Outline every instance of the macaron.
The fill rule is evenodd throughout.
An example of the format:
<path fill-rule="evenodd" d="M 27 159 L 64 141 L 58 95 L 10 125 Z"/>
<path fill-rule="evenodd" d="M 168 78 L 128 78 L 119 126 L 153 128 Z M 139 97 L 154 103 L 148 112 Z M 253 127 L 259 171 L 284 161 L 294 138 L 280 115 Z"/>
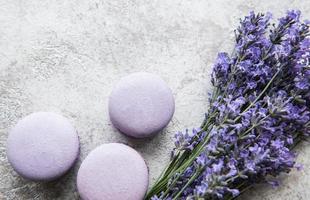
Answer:
<path fill-rule="evenodd" d="M 109 97 L 109 114 L 112 124 L 123 133 L 129 136 L 137 138 L 144 138 L 153 136 L 165 127 L 169 122 L 173 116 L 175 107 L 174 98 L 171 90 L 162 78 L 154 74 L 142 72 L 138 72 L 129 75 L 123 78 L 117 83 Z"/>
<path fill-rule="evenodd" d="M 111 143 L 109 144 L 104 144 L 91 151 L 82 163 L 78 172 L 77 179 L 77 186 L 80 197 L 84 200 L 141 200 L 143 199 L 148 187 L 148 170 L 144 160 L 137 151 L 126 145 L 118 143 Z"/>
<path fill-rule="evenodd" d="M 65 174 L 73 165 L 79 154 L 79 139 L 76 131 L 69 121 L 69 120 L 62 116 L 61 115 L 49 112 L 38 112 L 29 115 L 20 120 L 9 132 L 7 143 L 7 156 L 8 160 L 16 172 L 23 177 L 35 181 L 49 181 L 54 180 Z"/>

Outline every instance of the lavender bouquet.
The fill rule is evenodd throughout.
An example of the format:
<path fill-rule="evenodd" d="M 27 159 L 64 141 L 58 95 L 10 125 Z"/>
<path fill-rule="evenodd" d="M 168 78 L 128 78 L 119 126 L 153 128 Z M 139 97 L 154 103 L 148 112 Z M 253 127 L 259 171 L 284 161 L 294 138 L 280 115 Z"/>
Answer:
<path fill-rule="evenodd" d="M 175 136 L 175 147 L 172 153 L 171 161 L 157 181 L 147 194 L 146 199 L 156 200 L 195 199 L 232 199 L 256 183 L 267 182 L 273 185 L 279 184 L 273 178 L 283 172 L 288 173 L 293 167 L 300 168 L 295 162 L 296 154 L 291 150 L 297 143 L 305 139 L 310 133 L 310 68 L 309 64 L 310 54 L 309 21 L 301 22 L 300 17 L 300 11 L 289 11 L 285 17 L 279 19 L 277 25 L 270 23 L 271 14 L 256 14 L 252 12 L 241 21 L 239 26 L 235 32 L 235 45 L 233 54 L 219 53 L 214 65 L 212 76 L 212 83 L 215 89 L 210 97 L 210 106 L 201 127 L 192 131 L 178 132 Z"/>

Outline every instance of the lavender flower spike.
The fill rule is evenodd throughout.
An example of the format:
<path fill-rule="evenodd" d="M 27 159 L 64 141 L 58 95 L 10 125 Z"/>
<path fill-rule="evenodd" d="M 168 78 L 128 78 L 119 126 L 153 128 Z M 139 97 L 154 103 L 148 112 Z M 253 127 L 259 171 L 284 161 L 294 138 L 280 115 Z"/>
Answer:
<path fill-rule="evenodd" d="M 270 25 L 271 14 L 256 14 L 252 12 L 241 21 L 239 26 L 236 30 L 236 43 L 232 55 L 224 52 L 219 53 L 214 65 L 211 80 L 214 90 L 210 100 L 210 106 L 199 130 L 180 132 L 176 134 L 175 147 L 171 161 L 156 183 L 149 191 L 145 199 L 162 200 L 221 199 L 232 199 L 257 183 L 269 183 L 274 187 L 279 184 L 275 179 L 279 174 L 289 172 L 294 168 L 301 168 L 301 165 L 295 162 L 296 154 L 291 150 L 295 145 L 310 135 L 310 44 L 309 21 L 301 22 L 301 12 L 293 10 L 287 12 L 286 16 L 279 19 L 277 25 Z"/>

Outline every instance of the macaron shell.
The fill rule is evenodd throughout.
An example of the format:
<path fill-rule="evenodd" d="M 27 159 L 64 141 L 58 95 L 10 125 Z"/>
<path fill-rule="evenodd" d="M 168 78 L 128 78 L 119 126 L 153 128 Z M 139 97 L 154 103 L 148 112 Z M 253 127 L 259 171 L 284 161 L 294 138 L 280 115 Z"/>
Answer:
<path fill-rule="evenodd" d="M 39 113 L 34 113 L 27 116 L 21 120 L 10 130 L 7 142 L 7 156 L 9 161 L 16 172 L 25 178 L 36 181 L 50 181 L 58 178 L 67 172 L 71 167 L 73 165 L 79 154 L 79 140 L 75 129 L 66 118 L 58 114 L 46 112 L 37 112 Z"/>
<path fill-rule="evenodd" d="M 141 200 L 143 199 L 148 187 L 148 170 L 144 160 L 135 150 L 123 144 L 117 143 L 112 143 L 108 144 L 105 144 L 98 147 L 90 153 L 82 163 L 77 175 L 77 185 L 79 193 L 82 199 L 87 200 Z"/>
<path fill-rule="evenodd" d="M 150 73 L 138 72 L 139 73 L 134 73 L 121 79 L 112 92 L 109 99 L 109 113 L 111 121 L 116 128 L 127 135 L 138 138 L 150 137 L 162 130 L 170 121 L 173 115 L 175 107 L 174 98 L 171 90 L 165 82 L 158 76 Z"/>

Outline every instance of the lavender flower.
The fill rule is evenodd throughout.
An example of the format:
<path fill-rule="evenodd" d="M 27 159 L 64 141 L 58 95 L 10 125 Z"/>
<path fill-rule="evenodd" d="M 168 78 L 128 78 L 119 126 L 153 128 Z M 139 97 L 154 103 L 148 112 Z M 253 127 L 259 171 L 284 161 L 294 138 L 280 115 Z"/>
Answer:
<path fill-rule="evenodd" d="M 175 137 L 176 147 L 173 151 L 171 162 L 162 175 L 147 195 L 146 199 L 158 200 L 163 199 L 226 199 L 238 196 L 242 191 L 259 182 L 269 183 L 273 186 L 278 186 L 278 181 L 268 179 L 271 176 L 275 177 L 284 172 L 288 173 L 293 167 L 300 168 L 295 162 L 296 154 L 291 150 L 297 143 L 310 134 L 310 51 L 309 22 L 301 22 L 300 11 L 288 11 L 286 16 L 278 20 L 278 25 L 270 26 L 271 14 L 256 14 L 252 12 L 240 21 L 240 25 L 236 31 L 236 43 L 233 54 L 219 53 L 214 65 L 211 81 L 215 88 L 210 100 L 210 107 L 200 128 L 190 133 L 187 129 L 185 133 L 178 132 Z"/>

